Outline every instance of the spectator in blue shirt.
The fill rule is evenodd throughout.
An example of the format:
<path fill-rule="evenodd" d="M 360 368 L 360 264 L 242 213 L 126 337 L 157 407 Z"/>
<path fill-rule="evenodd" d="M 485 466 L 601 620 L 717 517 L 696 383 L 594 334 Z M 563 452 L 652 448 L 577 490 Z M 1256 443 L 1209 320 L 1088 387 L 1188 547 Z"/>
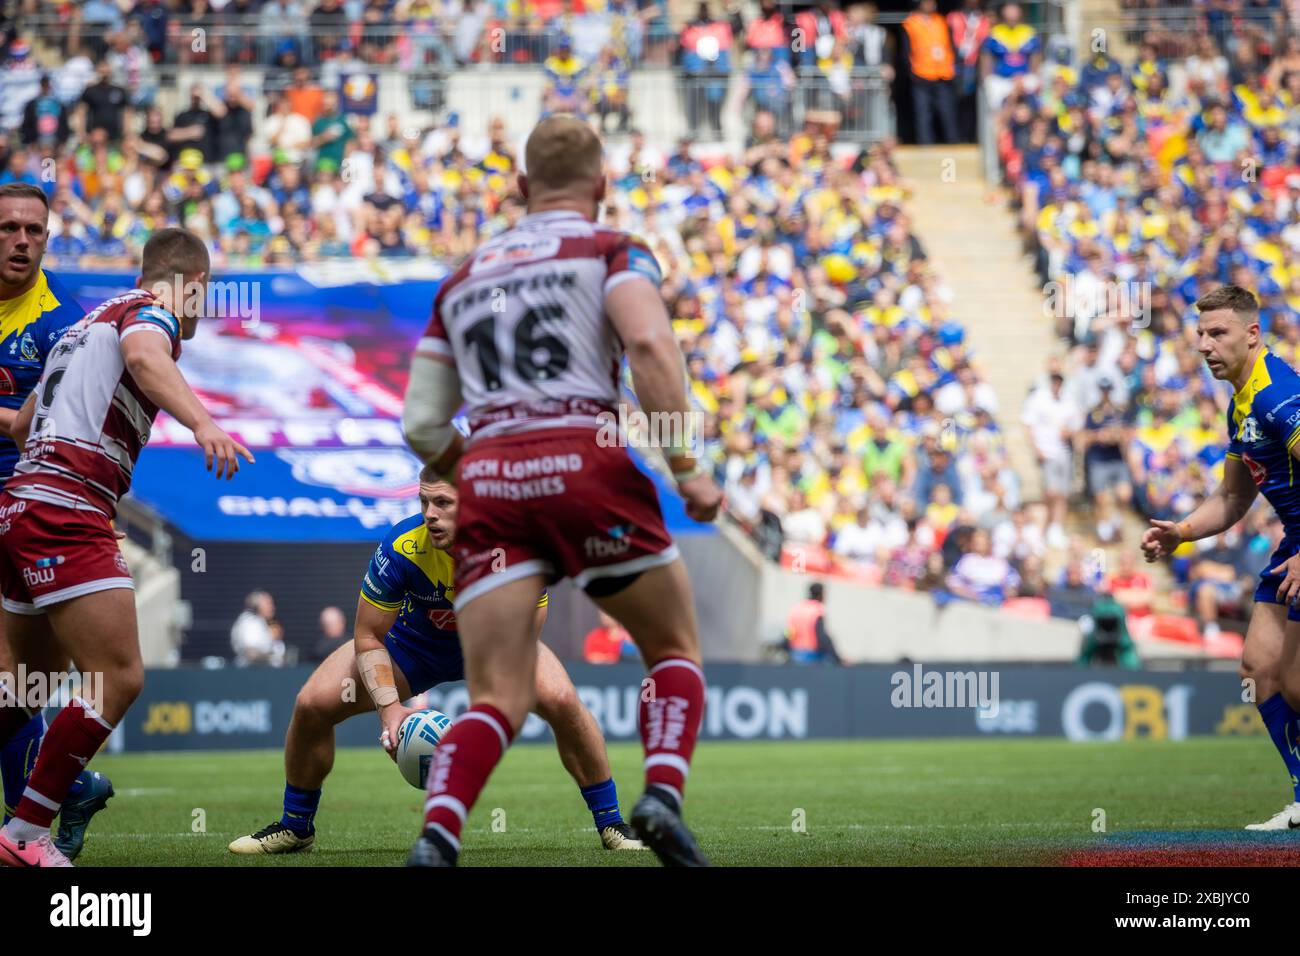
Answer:
<path fill-rule="evenodd" d="M 771 49 L 761 48 L 756 51 L 754 61 L 748 73 L 750 97 L 758 109 L 768 111 L 779 119 L 785 117 L 790 104 L 790 91 L 794 83 L 794 77 L 789 65 L 775 60 Z"/>
<path fill-rule="evenodd" d="M 1238 155 L 1249 148 L 1250 142 L 1249 132 L 1244 124 L 1230 118 L 1224 106 L 1216 105 L 1211 111 L 1208 127 L 1198 135 L 1197 140 L 1209 162 L 1218 164 L 1234 162 Z"/>
<path fill-rule="evenodd" d="M 38 178 L 31 170 L 29 166 L 29 153 L 23 149 L 16 149 L 10 154 L 8 163 L 4 171 L 0 173 L 0 185 L 4 185 L 17 182 L 40 186 L 42 185 Z"/>

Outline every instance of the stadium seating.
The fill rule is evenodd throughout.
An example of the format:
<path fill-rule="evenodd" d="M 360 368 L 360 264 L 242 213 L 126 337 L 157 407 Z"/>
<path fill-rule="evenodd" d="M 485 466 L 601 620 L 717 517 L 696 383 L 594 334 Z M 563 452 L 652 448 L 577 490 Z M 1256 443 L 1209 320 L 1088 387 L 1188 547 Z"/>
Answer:
<path fill-rule="evenodd" d="M 128 268 L 152 229 L 181 223 L 205 236 L 219 267 L 289 268 L 345 259 L 385 263 L 417 257 L 453 263 L 522 213 L 513 181 L 520 145 L 490 113 L 446 109 L 448 82 L 478 64 L 521 71 L 544 113 L 564 108 L 588 117 L 609 134 L 611 185 L 606 221 L 645 235 L 665 269 L 664 297 L 696 383 L 692 398 L 706 422 L 704 448 L 728 496 L 730 518 L 780 564 L 867 585 L 906 582 L 938 593 L 977 528 L 991 532 L 993 556 L 1008 563 L 1005 611 L 1036 620 L 1080 547 L 1117 543 L 1085 465 L 1069 476 L 1080 539 L 1070 540 L 1021 494 L 1003 431 L 1019 410 L 988 408 L 978 344 L 908 217 L 911 185 L 899 175 L 895 141 L 863 116 L 884 75 L 861 22 L 840 39 L 851 67 L 841 76 L 827 58 L 772 65 L 758 53 L 797 21 L 761 22 L 747 9 L 721 16 L 669 5 L 522 3 L 519 17 L 454 17 L 451 4 L 397 4 L 388 23 L 355 6 L 322 0 L 289 14 L 255 3 L 255 30 L 227 15 L 166 12 L 161 24 L 133 10 L 109 33 L 81 22 L 80 11 L 20 21 L 0 74 L 8 108 L 1 119 L 25 146 L 6 155 L 4 178 L 45 183 L 55 206 L 48 262 L 54 269 Z M 1236 279 L 1261 290 L 1273 345 L 1284 358 L 1300 356 L 1300 284 L 1287 270 L 1297 248 L 1296 226 L 1261 226 L 1262 211 L 1293 208 L 1300 73 L 1288 60 L 1257 71 L 1237 63 L 1239 46 L 1268 38 L 1248 31 L 1226 37 L 1208 32 L 1215 56 L 1193 59 L 1165 34 L 1135 59 L 1054 57 L 1014 70 L 995 48 L 1003 98 L 990 113 L 995 164 L 1044 281 L 1149 281 L 1152 301 L 1127 334 L 1109 311 L 1059 327 L 1067 392 L 1089 397 L 1100 366 L 1116 381 L 1132 495 L 1118 505 L 1144 517 L 1187 512 L 1213 485 L 1222 463 L 1221 418 L 1200 419 L 1197 398 L 1224 404 L 1183 342 L 1191 301 L 1207 284 Z M 645 141 L 629 95 L 635 71 L 666 69 L 675 61 L 689 137 L 680 143 Z M 1228 109 L 1228 128 L 1264 157 L 1257 180 L 1235 185 L 1208 113 L 1213 95 Z M 1230 546 L 1258 552 L 1279 528 L 1253 514 Z M 1212 233 L 1219 255 L 1200 273 L 1192 237 Z M 193 26 L 212 42 L 187 52 L 165 38 Z M 409 93 L 401 111 L 384 115 L 396 74 Z M 1159 625 L 1188 644 L 1199 622 Z M 1157 600 L 1164 617 L 1187 608 L 1181 595 Z M 176 85 L 178 76 L 202 78 L 198 100 Z M 55 124 L 24 122 L 28 105 Z M 90 83 L 98 64 L 107 65 L 106 86 Z M 720 101 L 726 122 L 712 130 Z"/>

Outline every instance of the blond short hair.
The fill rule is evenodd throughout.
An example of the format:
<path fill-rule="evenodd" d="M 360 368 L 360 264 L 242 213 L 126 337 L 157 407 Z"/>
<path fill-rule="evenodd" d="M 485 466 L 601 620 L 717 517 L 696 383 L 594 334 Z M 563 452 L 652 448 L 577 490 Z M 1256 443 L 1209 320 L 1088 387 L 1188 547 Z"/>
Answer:
<path fill-rule="evenodd" d="M 525 148 L 525 172 L 532 192 L 562 191 L 574 184 L 599 180 L 603 172 L 602 146 L 594 131 L 585 123 L 571 115 L 559 114 L 547 118 L 538 124 L 528 138 Z"/>

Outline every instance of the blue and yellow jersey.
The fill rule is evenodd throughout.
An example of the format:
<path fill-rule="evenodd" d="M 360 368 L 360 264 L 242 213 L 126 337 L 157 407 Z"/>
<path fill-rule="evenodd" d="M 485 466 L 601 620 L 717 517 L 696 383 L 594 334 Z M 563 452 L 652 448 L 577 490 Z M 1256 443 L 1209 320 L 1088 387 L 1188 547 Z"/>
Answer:
<path fill-rule="evenodd" d="M 984 48 L 994 59 L 994 72 L 1000 77 L 1012 77 L 1026 73 L 1029 68 L 1030 58 L 1041 50 L 1041 42 L 1034 28 L 1027 24 L 1021 23 L 1013 27 L 1006 24 L 998 24 L 993 27 L 985 41 Z"/>
<path fill-rule="evenodd" d="M 35 284 L 28 292 L 14 298 L 0 301 L 0 408 L 18 410 L 39 380 L 50 350 L 68 328 L 85 316 L 71 294 L 41 269 Z M 20 451 L 7 433 L 0 433 L 0 487 L 12 473 Z"/>
<path fill-rule="evenodd" d="M 550 56 L 543 62 L 544 70 L 547 76 L 555 85 L 574 86 L 585 71 L 585 67 L 583 61 L 571 53 L 566 57 L 561 57 L 558 53 Z"/>
<path fill-rule="evenodd" d="M 1300 535 L 1300 464 L 1292 456 L 1292 448 L 1300 439 L 1300 373 L 1266 349 L 1259 356 L 1246 386 L 1235 394 L 1228 408 L 1229 440 L 1227 458 L 1242 461 L 1248 467 L 1255 482 L 1282 522 L 1288 536 Z"/>
<path fill-rule="evenodd" d="M 433 546 L 421 513 L 396 522 L 377 547 L 361 585 L 360 598 L 381 610 L 398 614 L 392 630 L 403 637 L 422 642 L 457 641 L 458 633 L 454 608 L 454 564 L 451 556 Z M 547 608 L 550 596 L 544 591 L 537 606 Z"/>

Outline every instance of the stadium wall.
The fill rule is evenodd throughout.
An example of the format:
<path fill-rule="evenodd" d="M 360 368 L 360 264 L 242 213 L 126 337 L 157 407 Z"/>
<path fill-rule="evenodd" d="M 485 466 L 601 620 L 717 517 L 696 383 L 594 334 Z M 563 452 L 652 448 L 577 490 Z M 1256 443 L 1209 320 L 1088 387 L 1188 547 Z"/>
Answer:
<path fill-rule="evenodd" d="M 179 579 L 179 596 L 189 604 L 190 620 L 182 650 L 184 661 L 230 655 L 230 628 L 241 609 L 243 597 L 253 590 L 268 589 L 276 600 L 277 618 L 285 628 L 286 640 L 305 654 L 318 638 L 318 617 L 323 607 L 338 605 L 351 620 L 355 609 L 360 580 L 374 550 L 373 544 L 324 543 L 306 547 L 300 543 L 203 543 L 205 562 L 199 567 L 189 558 L 199 544 L 176 532 L 175 571 Z M 762 651 L 756 639 L 759 575 L 735 559 L 735 552 L 718 536 L 682 535 L 676 540 L 696 584 L 696 605 L 706 660 L 752 662 L 759 660 Z M 581 660 L 585 635 L 599 623 L 596 607 L 567 581 L 550 588 L 551 602 L 543 637 L 562 659 Z"/>
<path fill-rule="evenodd" d="M 988 669 L 973 665 L 903 665 L 892 667 L 786 667 L 766 665 L 714 665 L 708 668 L 708 702 L 702 734 L 705 739 L 756 740 L 836 738 L 955 738 L 993 736 L 1055 737 L 1078 741 L 1149 738 L 1176 741 L 1195 735 L 1245 736 L 1265 733 L 1254 704 L 1242 700 L 1242 687 L 1234 674 L 1221 672 L 1156 673 L 1057 667 Z M 143 693 L 116 733 L 112 748 L 133 751 L 281 748 L 296 694 L 310 669 L 150 670 Z M 580 694 L 610 740 L 638 740 L 636 721 L 643 670 L 633 663 L 605 666 L 575 664 L 568 667 Z M 428 693 L 426 704 L 454 716 L 467 707 L 467 692 L 462 684 L 448 684 Z M 375 718 L 361 715 L 337 729 L 342 746 L 374 746 Z M 526 741 L 548 741 L 550 732 L 540 720 L 531 716 L 520 737 Z"/>
<path fill-rule="evenodd" d="M 718 662 L 757 663 L 764 659 L 765 648 L 780 641 L 790 609 L 803 598 L 813 579 L 825 584 L 828 628 L 841 656 L 850 663 L 890 663 L 904 658 L 943 661 L 1073 662 L 1080 650 L 1080 633 L 1076 622 L 1057 619 L 1023 619 L 993 608 L 958 601 L 939 609 L 929 594 L 860 584 L 798 573 L 763 560 L 741 533 L 721 523 L 722 535 L 678 534 L 677 541 L 691 577 L 705 660 Z M 360 578 L 374 549 L 370 543 L 257 543 L 194 541 L 173 528 L 180 597 L 190 604 L 191 616 L 180 655 L 189 662 L 213 655 L 229 656 L 229 631 L 246 594 L 259 588 L 272 591 L 288 642 L 306 651 L 316 641 L 318 615 L 325 606 L 338 605 L 351 619 Z M 585 635 L 599 623 L 595 606 L 567 581 L 551 588 L 551 607 L 543 637 L 563 660 L 581 660 Z M 199 566 L 190 558 L 201 545 L 206 560 Z"/>
<path fill-rule="evenodd" d="M 499 115 L 505 119 L 510 138 L 521 141 L 531 130 L 541 112 L 542 97 L 548 82 L 543 70 L 484 66 L 461 69 L 439 81 L 442 109 L 459 113 L 465 128 L 473 137 L 483 135 L 489 118 Z M 688 131 L 677 72 L 670 69 L 639 69 L 631 72 L 628 82 L 628 101 L 638 126 L 652 143 L 669 144 Z M 370 71 L 376 79 L 376 119 L 395 113 L 411 123 L 433 122 L 434 112 L 413 107 L 410 92 L 411 77 L 404 71 L 376 67 Z M 212 83 L 218 72 L 204 68 L 179 69 L 175 88 L 160 90 L 159 101 L 168 116 L 188 107 L 188 91 L 194 83 Z M 728 109 L 724 110 L 724 139 L 741 142 L 745 133 L 738 97 L 743 91 L 737 83 L 728 82 Z M 261 89 L 267 72 L 253 67 L 242 68 L 239 81 L 252 88 Z M 260 114 L 253 117 L 255 137 L 261 142 L 266 117 Z M 873 107 L 878 110 L 885 108 L 883 95 L 880 106 Z"/>
<path fill-rule="evenodd" d="M 939 661 L 1073 662 L 1080 652 L 1081 633 L 1075 620 L 1020 618 L 995 608 L 957 600 L 940 608 L 929 593 L 886 587 L 871 587 L 829 576 L 801 573 L 761 559 L 745 537 L 730 532 L 725 542 L 745 559 L 737 565 L 753 572 L 752 593 L 756 596 L 757 654 L 761 656 L 762 645 L 780 643 L 790 610 L 807 595 L 808 585 L 817 580 L 825 586 L 826 626 L 841 657 L 849 663 L 888 663 L 906 658 Z"/>
<path fill-rule="evenodd" d="M 809 584 L 816 580 L 825 585 L 828 629 L 842 658 L 851 663 L 891 663 L 899 660 L 1070 663 L 1078 657 L 1082 640 L 1078 624 L 1072 620 L 1020 618 L 998 609 L 958 601 L 939 608 L 928 593 L 881 587 L 867 587 L 854 582 L 796 572 L 765 560 L 742 533 L 723 520 L 716 536 L 679 535 L 677 539 L 692 583 L 705 661 L 759 664 L 767 648 L 781 641 L 790 610 L 805 597 Z M 551 590 L 551 609 L 544 637 L 562 659 L 581 660 L 583 636 L 599 623 L 594 605 L 565 581 Z"/>
<path fill-rule="evenodd" d="M 762 646 L 758 638 L 760 595 L 762 580 L 761 559 L 739 546 L 724 533 L 711 535 L 679 534 L 675 539 L 691 579 L 703 655 L 706 661 L 755 663 L 762 659 Z M 584 636 L 599 623 L 598 613 L 594 604 L 567 580 L 550 589 L 551 602 L 543 638 L 563 660 L 582 660 Z M 722 523 L 718 524 L 725 533 L 731 530 Z"/>

